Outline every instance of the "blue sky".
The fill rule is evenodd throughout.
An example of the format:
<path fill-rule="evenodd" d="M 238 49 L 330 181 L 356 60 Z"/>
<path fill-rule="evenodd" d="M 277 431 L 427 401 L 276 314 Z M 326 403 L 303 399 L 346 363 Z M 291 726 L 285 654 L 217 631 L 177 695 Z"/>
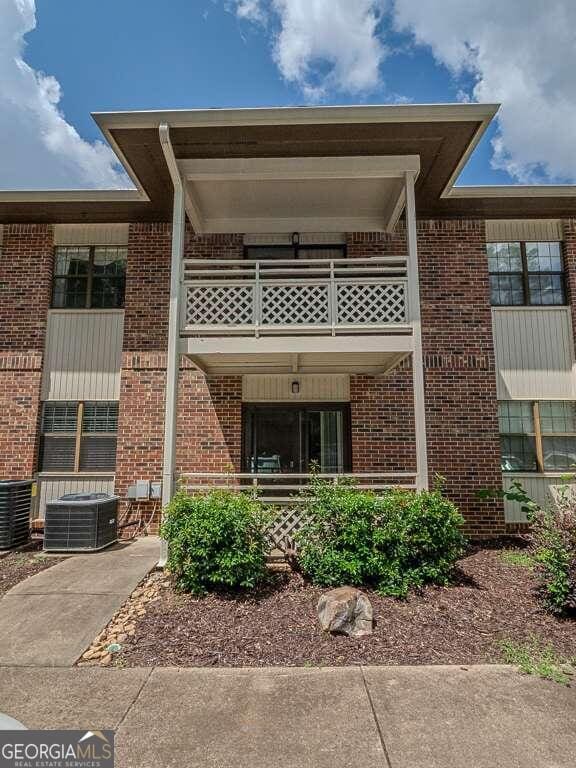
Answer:
<path fill-rule="evenodd" d="M 522 113 L 521 96 L 497 70 L 502 54 L 495 34 L 492 52 L 488 31 L 475 40 L 471 27 L 491 29 L 493 0 L 469 0 L 470 30 L 449 7 L 459 0 L 295 0 L 171 0 L 162 4 L 132 0 L 100 0 L 96 3 L 73 0 L 0 0 L 0 13 L 15 29 L 7 45 L 0 34 L 0 109 L 4 88 L 15 91 L 4 95 L 4 105 L 15 111 L 12 121 L 0 119 L 0 164 L 6 169 L 0 176 L 1 188 L 86 186 L 93 171 L 94 186 L 118 186 L 117 170 L 110 171 L 111 158 L 96 143 L 100 136 L 89 112 L 106 110 L 397 102 L 430 103 L 473 99 L 504 102 L 502 121 L 492 127 L 458 182 L 468 184 L 504 184 L 531 181 L 571 181 L 576 175 L 576 160 L 562 156 L 564 136 L 547 155 L 547 125 L 530 126 L 530 97 L 538 108 L 539 124 L 548 110 L 574 108 L 576 98 L 557 53 L 551 54 L 550 72 L 544 72 L 540 89 L 525 88 L 526 104 Z M 557 95 L 558 104 L 543 102 L 544 87 L 554 78 L 562 89 Z M 21 69 L 9 68 L 20 56 L 28 66 L 26 89 L 20 86 Z M 547 7 L 557 4 L 571 16 L 572 0 L 548 0 Z M 522 73 L 533 66 L 518 49 Z M 442 24 L 437 25 L 433 7 L 447 12 Z M 501 63 L 514 83 L 514 61 Z M 5 66 L 14 80 L 3 86 L 2 70 Z M 522 9 L 533 4 L 538 12 L 539 0 L 522 0 Z M 31 103 L 13 106 L 20 93 Z M 568 52 L 575 38 L 569 34 L 563 44 Z M 527 121 L 522 135 L 517 116 Z M 22 136 L 22 158 L 18 152 L 18 135 Z M 502 35 L 508 21 L 502 16 Z M 79 136 L 63 136 L 74 129 Z M 24 165 L 31 156 L 37 162 Z"/>

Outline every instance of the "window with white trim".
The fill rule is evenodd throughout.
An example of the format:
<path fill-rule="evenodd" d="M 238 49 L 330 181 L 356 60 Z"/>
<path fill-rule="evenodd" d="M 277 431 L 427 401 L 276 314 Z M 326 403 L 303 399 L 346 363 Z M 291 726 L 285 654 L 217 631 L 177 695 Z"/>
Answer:
<path fill-rule="evenodd" d="M 115 471 L 118 421 L 118 402 L 114 401 L 66 402 L 62 401 L 50 401 L 43 404 L 40 449 L 40 471 L 73 473 L 92 472 L 111 472 Z"/>
<path fill-rule="evenodd" d="M 501 439 L 502 467 L 503 472 L 560 472 L 576 470 L 576 403 L 572 401 L 500 401 L 499 406 L 499 423 Z"/>

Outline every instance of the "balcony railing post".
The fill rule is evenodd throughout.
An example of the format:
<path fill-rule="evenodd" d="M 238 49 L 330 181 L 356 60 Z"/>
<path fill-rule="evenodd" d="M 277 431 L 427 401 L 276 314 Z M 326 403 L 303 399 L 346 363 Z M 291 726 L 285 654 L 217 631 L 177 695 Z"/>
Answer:
<path fill-rule="evenodd" d="M 332 336 L 336 336 L 336 327 L 338 320 L 338 301 L 337 288 L 335 280 L 335 274 L 334 261 L 330 260 L 330 273 L 329 296 L 329 305 L 330 319 L 332 331 Z"/>
<path fill-rule="evenodd" d="M 260 263 L 258 260 L 255 265 L 255 282 L 253 290 L 253 318 L 256 338 L 259 338 L 260 334 L 260 330 L 262 310 L 261 283 L 260 280 Z"/>

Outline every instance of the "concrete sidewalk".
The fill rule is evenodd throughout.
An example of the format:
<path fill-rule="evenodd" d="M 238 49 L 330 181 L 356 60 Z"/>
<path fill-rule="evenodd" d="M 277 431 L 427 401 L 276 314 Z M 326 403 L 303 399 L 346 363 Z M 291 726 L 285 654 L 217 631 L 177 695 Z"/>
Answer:
<path fill-rule="evenodd" d="M 8 591 L 0 601 L 0 665 L 29 666 L 71 666 L 102 629 L 143 578 L 157 563 L 159 555 L 159 540 L 155 537 L 146 537 L 127 544 L 119 544 L 107 550 L 83 555 L 75 555 L 23 581 Z"/>
<path fill-rule="evenodd" d="M 32 728 L 116 729 L 116 768 L 278 768 L 332 768 L 336 765 L 364 768 L 574 768 L 576 751 L 576 690 L 522 675 L 509 667 L 481 666 L 464 670 L 458 667 L 410 667 L 295 669 L 178 669 L 168 668 L 116 670 L 97 668 L 53 669 L 0 668 L 0 710 Z"/>

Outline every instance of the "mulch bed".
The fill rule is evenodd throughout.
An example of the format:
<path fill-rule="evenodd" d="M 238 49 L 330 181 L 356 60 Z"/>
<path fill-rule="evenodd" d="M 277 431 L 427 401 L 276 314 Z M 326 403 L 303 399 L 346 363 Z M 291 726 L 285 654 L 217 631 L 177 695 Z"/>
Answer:
<path fill-rule="evenodd" d="M 62 560 L 62 558 L 43 555 L 41 551 L 41 544 L 32 548 L 0 555 L 0 596 L 4 595 L 7 591 L 17 584 L 30 576 L 34 575 L 54 565 Z"/>
<path fill-rule="evenodd" d="M 501 661 L 498 642 L 506 638 L 518 642 L 536 636 L 565 656 L 573 656 L 576 645 L 576 621 L 557 619 L 544 611 L 535 593 L 536 579 L 532 570 L 524 566 L 508 564 L 502 558 L 502 548 L 483 548 L 470 551 L 459 563 L 454 584 L 447 588 L 428 587 L 404 601 L 384 598 L 365 590 L 372 602 L 377 622 L 373 636 L 357 639 L 323 634 L 317 622 L 316 606 L 323 589 L 308 585 L 297 575 L 276 575 L 271 585 L 256 592 L 241 596 L 211 595 L 202 599 L 176 593 L 168 581 L 159 599 L 147 605 L 147 613 L 137 622 L 135 634 L 124 646 L 115 662 L 128 666 L 156 665 L 165 666 L 309 666 L 371 664 L 471 664 Z"/>

